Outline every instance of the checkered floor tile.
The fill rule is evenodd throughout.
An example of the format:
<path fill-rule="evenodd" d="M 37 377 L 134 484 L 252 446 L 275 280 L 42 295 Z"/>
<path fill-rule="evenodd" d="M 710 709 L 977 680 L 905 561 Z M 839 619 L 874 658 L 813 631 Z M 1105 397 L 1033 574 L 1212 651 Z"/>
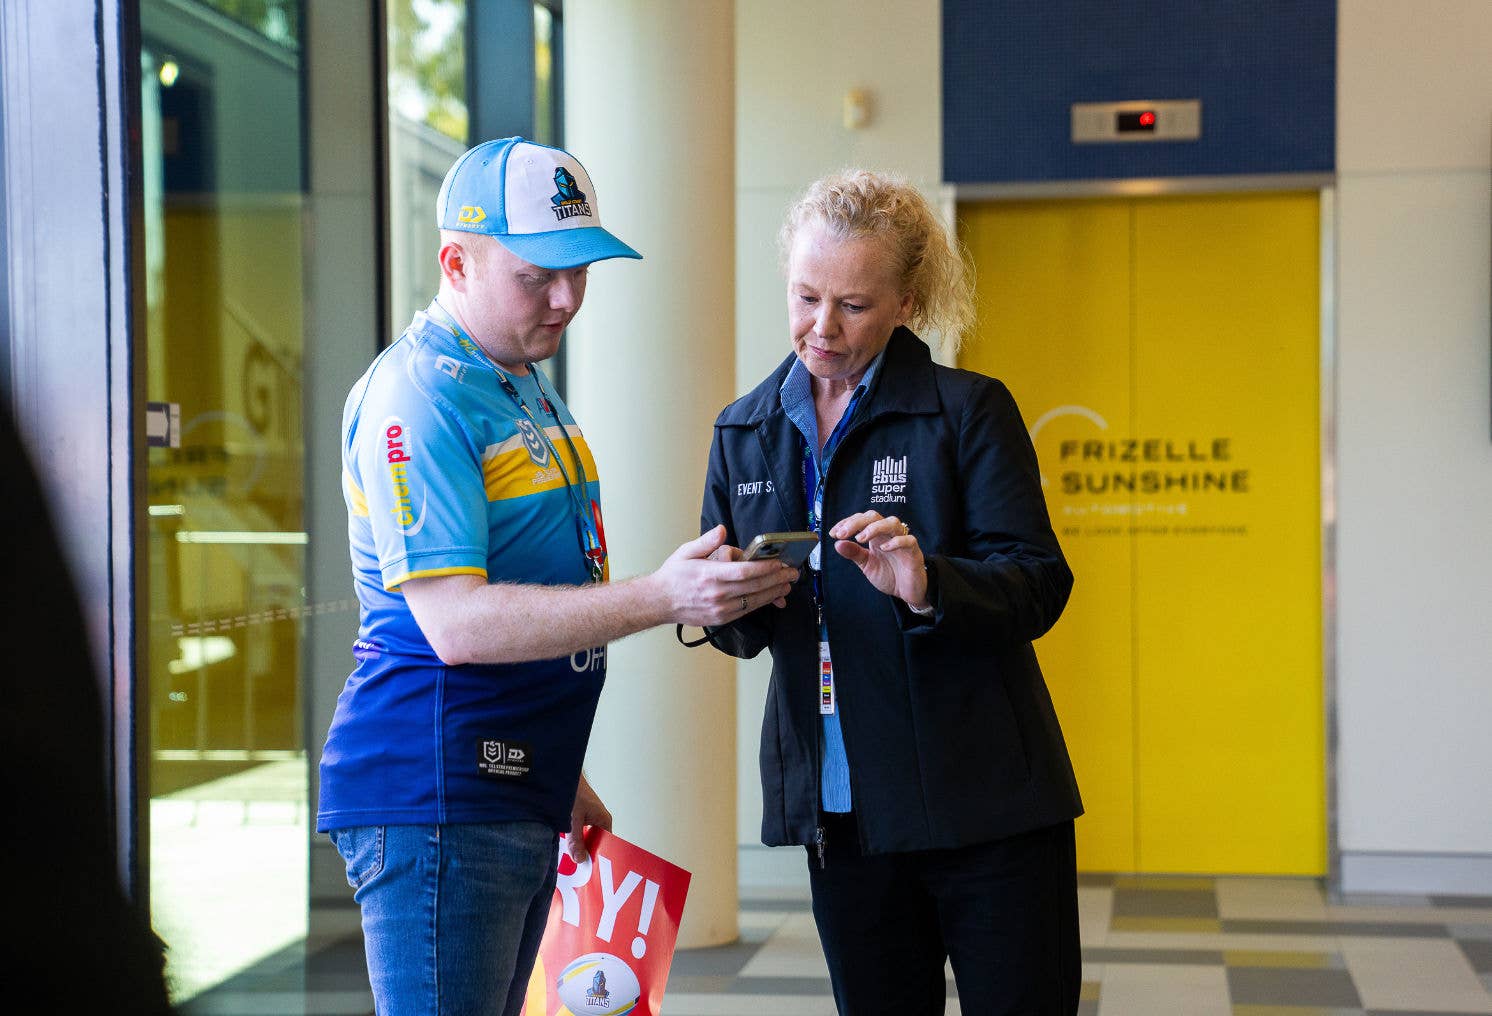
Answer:
<path fill-rule="evenodd" d="M 1316 880 L 1083 875 L 1079 887 L 1084 961 L 1081 1015 L 1088 1016 L 1432 1016 L 1492 1012 L 1492 897 L 1385 897 L 1330 899 Z M 739 941 L 722 947 L 678 951 L 663 1009 L 671 1016 L 835 1016 L 833 1001 L 806 894 L 800 885 L 773 890 L 742 890 Z M 361 1016 L 371 1012 L 360 942 L 352 932 L 293 947 L 183 1006 L 186 1016 Z M 947 1014 L 960 1013 L 956 982 L 949 970 Z M 344 912 L 329 923 L 313 917 L 312 927 L 356 928 Z"/>

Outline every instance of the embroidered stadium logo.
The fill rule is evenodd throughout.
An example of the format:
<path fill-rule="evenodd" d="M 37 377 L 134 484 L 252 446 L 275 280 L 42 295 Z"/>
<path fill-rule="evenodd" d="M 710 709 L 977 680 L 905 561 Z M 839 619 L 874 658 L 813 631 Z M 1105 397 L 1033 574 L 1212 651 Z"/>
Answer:
<path fill-rule="evenodd" d="M 870 503 L 877 504 L 907 503 L 907 491 L 908 459 L 906 455 L 898 459 L 888 456 L 873 462 L 871 494 Z"/>

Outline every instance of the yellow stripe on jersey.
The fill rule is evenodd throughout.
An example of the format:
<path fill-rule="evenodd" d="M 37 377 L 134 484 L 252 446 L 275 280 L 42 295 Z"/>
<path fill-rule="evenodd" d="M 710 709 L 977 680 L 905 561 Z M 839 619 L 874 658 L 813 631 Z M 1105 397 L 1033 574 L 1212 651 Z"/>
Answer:
<path fill-rule="evenodd" d="M 487 571 L 482 568 L 466 566 L 448 567 L 411 571 L 398 576 L 393 582 L 385 585 L 385 590 L 389 592 L 396 592 L 403 583 L 412 579 L 434 578 L 455 575 L 476 575 L 486 579 Z"/>
<path fill-rule="evenodd" d="M 502 443 L 490 446 L 484 450 L 482 458 L 485 490 L 488 501 L 506 500 L 564 488 L 566 479 L 551 458 L 546 467 L 539 467 L 531 457 L 521 435 L 515 435 Z M 563 432 L 558 426 L 549 426 L 545 431 L 574 483 L 580 479 L 564 433 L 568 431 L 582 462 L 587 480 L 597 480 L 597 468 L 589 447 L 578 427 L 568 425 Z"/>
<path fill-rule="evenodd" d="M 356 517 L 368 517 L 370 513 L 366 496 L 356 483 L 350 472 L 344 469 L 343 476 L 344 492 L 349 502 L 351 514 Z"/>

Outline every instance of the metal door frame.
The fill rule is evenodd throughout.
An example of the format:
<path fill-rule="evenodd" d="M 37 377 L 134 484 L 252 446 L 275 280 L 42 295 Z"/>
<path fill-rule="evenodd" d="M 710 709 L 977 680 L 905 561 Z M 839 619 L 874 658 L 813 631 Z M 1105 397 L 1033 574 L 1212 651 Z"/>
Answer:
<path fill-rule="evenodd" d="M 7 210 L 2 241 L 8 366 L 13 411 L 48 494 L 83 609 L 106 715 L 107 740 L 102 747 L 122 884 L 141 907 L 148 907 L 146 875 L 141 860 L 149 851 L 139 811 L 145 784 L 142 719 L 146 714 L 144 682 L 137 682 L 139 605 L 148 604 L 144 569 L 136 568 L 134 547 L 144 531 L 144 372 L 133 352 L 144 325 L 131 289 L 143 263 L 140 229 L 139 116 L 138 19 L 132 0 L 61 4 L 46 0 L 8 0 L 0 6 L 0 154 L 0 190 Z"/>

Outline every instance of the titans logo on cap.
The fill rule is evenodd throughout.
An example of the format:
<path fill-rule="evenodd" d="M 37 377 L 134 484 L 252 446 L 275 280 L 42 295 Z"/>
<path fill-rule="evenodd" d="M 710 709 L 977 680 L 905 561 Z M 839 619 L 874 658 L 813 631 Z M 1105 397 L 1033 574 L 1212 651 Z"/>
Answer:
<path fill-rule="evenodd" d="M 578 188 L 576 178 L 563 166 L 558 166 L 555 171 L 554 177 L 557 193 L 550 198 L 557 222 L 576 215 L 592 216 L 592 210 L 585 193 Z"/>

